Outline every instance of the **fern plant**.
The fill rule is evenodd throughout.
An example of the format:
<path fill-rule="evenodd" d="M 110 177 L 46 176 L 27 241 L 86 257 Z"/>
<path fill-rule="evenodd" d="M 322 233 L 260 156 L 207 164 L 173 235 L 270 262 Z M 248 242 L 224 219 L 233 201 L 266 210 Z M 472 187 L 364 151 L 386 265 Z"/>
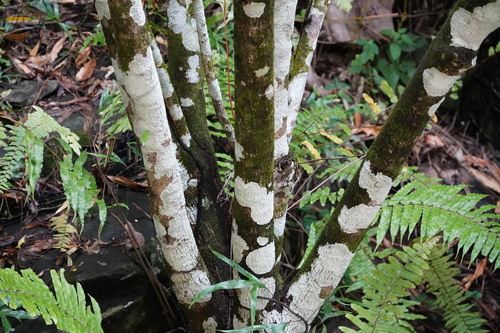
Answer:
<path fill-rule="evenodd" d="M 479 333 L 488 331 L 479 328 L 485 321 L 475 312 L 470 312 L 473 304 L 464 302 L 468 300 L 470 296 L 466 295 L 463 289 L 459 287 L 453 277 L 459 273 L 459 269 L 453 267 L 454 261 L 449 260 L 453 254 L 447 254 L 446 248 L 442 248 L 431 253 L 428 258 L 429 269 L 424 273 L 424 280 L 428 286 L 427 293 L 433 293 L 436 297 L 435 303 L 444 310 L 444 318 L 446 321 L 445 327 L 453 333 Z"/>
<path fill-rule="evenodd" d="M 498 219 L 500 216 L 489 212 L 496 206 L 488 205 L 475 209 L 476 204 L 486 195 L 476 194 L 470 194 L 462 195 L 458 193 L 464 189 L 465 185 L 450 186 L 439 184 L 429 184 L 428 178 L 427 181 L 416 180 L 404 186 L 395 194 L 384 202 L 378 216 L 377 245 L 381 242 L 389 230 L 393 241 L 398 232 L 401 237 L 413 232 L 420 221 L 420 235 L 424 238 L 430 238 L 442 231 L 443 243 L 447 244 L 459 237 L 458 249 L 465 253 L 470 252 L 471 260 L 473 260 L 480 254 L 485 255 L 493 265 L 496 270 L 500 264 L 498 257 L 500 250 L 500 224 L 492 219 Z"/>
<path fill-rule="evenodd" d="M 92 306 L 86 306 L 86 297 L 82 288 L 79 284 L 74 287 L 65 280 L 62 270 L 58 273 L 53 270 L 50 271 L 51 276 L 54 287 L 54 295 L 50 290 L 48 286 L 30 269 L 21 271 L 21 275 L 12 269 L 0 269 L 0 299 L 12 309 L 16 309 L 21 305 L 25 308 L 28 313 L 33 316 L 41 316 L 47 325 L 54 324 L 61 330 L 72 333 L 96 333 L 103 332 L 101 325 L 101 314 L 99 306 L 93 298 L 89 297 Z"/>
<path fill-rule="evenodd" d="M 0 192 L 12 186 L 9 181 L 15 173 L 24 169 L 28 182 L 28 192 L 31 197 L 34 193 L 36 184 L 40 176 L 43 164 L 44 144 L 43 140 L 49 138 L 55 133 L 59 136 L 59 141 L 64 150 L 66 155 L 60 163 L 61 178 L 65 193 L 70 205 L 83 228 L 83 224 L 85 215 L 91 207 L 97 204 L 99 211 L 100 224 L 99 233 L 105 223 L 107 210 L 104 201 L 98 198 L 98 189 L 94 178 L 83 166 L 87 159 L 87 152 L 81 152 L 78 136 L 69 129 L 61 125 L 39 107 L 33 106 L 36 111 L 29 115 L 24 123 L 16 126 L 8 125 L 0 129 L 0 141 L 5 147 L 6 154 L 0 161 Z M 73 164 L 73 152 L 79 155 Z"/>
<path fill-rule="evenodd" d="M 350 314 L 345 315 L 363 332 L 414 332 L 409 321 L 426 318 L 420 315 L 409 313 L 409 307 L 420 304 L 408 298 L 410 294 L 409 289 L 414 288 L 421 283 L 425 272 L 428 268 L 427 257 L 437 242 L 437 238 L 433 238 L 424 243 L 416 243 L 411 247 L 405 247 L 388 258 L 388 262 L 380 264 L 369 275 L 364 273 L 363 278 L 365 284 L 362 305 L 352 303 L 352 308 L 358 312 L 357 316 Z M 345 327 L 341 327 L 342 332 L 355 332 L 355 330 Z"/>

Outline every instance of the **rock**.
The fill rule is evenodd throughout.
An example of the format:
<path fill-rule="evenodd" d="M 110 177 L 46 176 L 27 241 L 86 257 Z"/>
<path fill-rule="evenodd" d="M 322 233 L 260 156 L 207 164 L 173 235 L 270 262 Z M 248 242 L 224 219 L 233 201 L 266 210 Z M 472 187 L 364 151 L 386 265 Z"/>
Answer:
<path fill-rule="evenodd" d="M 25 106 L 34 104 L 36 98 L 40 99 L 56 91 L 59 83 L 55 80 L 47 80 L 41 87 L 35 79 L 30 81 L 22 81 L 18 84 L 12 88 L 11 92 L 4 98 L 5 101 L 11 104 L 22 107 Z M 41 90 L 39 95 L 40 88 Z"/>

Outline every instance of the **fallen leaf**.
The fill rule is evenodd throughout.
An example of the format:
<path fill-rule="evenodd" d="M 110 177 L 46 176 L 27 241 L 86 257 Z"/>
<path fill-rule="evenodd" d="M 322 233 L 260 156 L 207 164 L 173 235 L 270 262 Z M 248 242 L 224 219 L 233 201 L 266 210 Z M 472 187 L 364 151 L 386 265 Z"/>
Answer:
<path fill-rule="evenodd" d="M 16 248 L 19 249 L 20 249 L 22 245 L 26 242 L 26 235 L 24 235 L 18 242 Z"/>
<path fill-rule="evenodd" d="M 424 141 L 426 145 L 432 148 L 444 147 L 445 146 L 444 143 L 440 137 L 435 135 L 428 134 L 424 136 Z"/>
<path fill-rule="evenodd" d="M 41 44 L 41 43 L 40 39 L 35 46 L 29 51 L 30 56 L 36 56 L 38 52 L 39 48 Z"/>
<path fill-rule="evenodd" d="M 59 53 L 62 49 L 64 45 L 65 39 L 66 38 L 61 38 L 54 46 L 51 51 L 49 55 L 49 64 L 52 64 L 57 58 Z"/>
<path fill-rule="evenodd" d="M 466 290 L 469 290 L 470 287 L 473 281 L 474 281 L 483 275 L 487 262 L 488 262 L 486 258 L 484 258 L 476 267 L 474 273 L 467 276 L 463 278 L 461 282 Z"/>
<path fill-rule="evenodd" d="M 83 51 L 79 53 L 75 60 L 75 65 L 79 67 L 82 66 L 87 59 L 90 54 L 91 50 L 92 50 L 90 46 L 87 46 Z"/>
<path fill-rule="evenodd" d="M 135 230 L 131 223 L 127 221 L 125 225 L 125 230 L 129 236 L 129 237 L 134 239 L 136 241 L 134 242 L 126 243 L 126 249 L 129 250 L 134 249 L 136 243 L 138 247 L 142 247 L 145 243 L 145 239 L 143 235 L 139 232 Z"/>
<path fill-rule="evenodd" d="M 136 188 L 134 189 L 140 188 L 142 189 L 147 188 L 148 184 L 143 182 L 141 183 L 136 182 L 122 176 L 118 176 L 106 175 L 107 178 L 113 182 L 119 185 L 127 187 Z"/>
<path fill-rule="evenodd" d="M 93 58 L 87 62 L 78 72 L 75 77 L 76 82 L 77 81 L 82 81 L 88 79 L 92 74 L 94 70 L 96 63 L 96 62 L 95 58 Z"/>
<path fill-rule="evenodd" d="M 11 62 L 21 75 L 25 74 L 26 75 L 32 76 L 32 72 L 30 68 L 19 60 L 17 59 L 11 59 Z"/>
<path fill-rule="evenodd" d="M 498 193 L 500 193 L 500 184 L 492 177 L 483 173 L 480 171 L 474 168 L 470 167 L 466 167 L 467 171 L 473 175 L 481 184 L 489 189 L 494 191 Z"/>

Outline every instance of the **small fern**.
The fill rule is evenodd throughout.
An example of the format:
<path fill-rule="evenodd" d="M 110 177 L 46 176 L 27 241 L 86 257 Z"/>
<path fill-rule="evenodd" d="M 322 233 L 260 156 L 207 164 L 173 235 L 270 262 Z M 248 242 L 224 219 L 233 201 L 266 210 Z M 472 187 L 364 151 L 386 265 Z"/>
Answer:
<path fill-rule="evenodd" d="M 433 238 L 424 243 L 417 243 L 410 247 L 405 247 L 388 258 L 388 263 L 379 264 L 376 269 L 369 274 L 364 274 L 363 279 L 365 283 L 364 294 L 362 305 L 352 304 L 352 308 L 358 312 L 357 316 L 350 314 L 345 315 L 363 332 L 379 332 L 383 333 L 392 332 L 413 332 L 413 328 L 408 321 L 425 318 L 423 316 L 409 313 L 409 307 L 420 304 L 407 298 L 411 294 L 408 290 L 421 283 L 424 275 L 428 268 L 427 257 L 437 242 L 437 238 Z M 356 331 L 346 327 L 341 327 L 341 331 L 351 333 Z"/>
<path fill-rule="evenodd" d="M 434 251 L 429 255 L 428 260 L 429 267 L 424 276 L 424 280 L 429 286 L 426 292 L 433 293 L 437 296 L 435 303 L 445 310 L 444 318 L 446 321 L 445 327 L 453 333 L 479 333 L 488 331 L 479 328 L 485 321 L 478 313 L 469 312 L 474 304 L 464 303 L 470 296 L 465 295 L 464 290 L 459 287 L 453 277 L 461 271 L 457 268 L 452 267 L 454 262 L 449 260 L 452 255 L 450 254 L 446 255 L 446 249 L 441 249 L 438 251 Z"/>
<path fill-rule="evenodd" d="M 489 213 L 496 206 L 488 205 L 475 209 L 476 204 L 486 195 L 476 194 L 470 194 L 462 195 L 458 193 L 464 189 L 465 185 L 452 186 L 437 184 L 425 184 L 419 181 L 413 181 L 403 187 L 395 194 L 384 202 L 378 216 L 377 245 L 381 242 L 389 230 L 393 241 L 398 232 L 401 237 L 412 232 L 420 221 L 421 237 L 426 238 L 432 237 L 442 231 L 444 243 L 449 243 L 456 238 L 460 238 L 457 248 L 465 253 L 471 250 L 471 261 L 481 254 L 489 258 L 497 269 L 500 264 L 498 257 L 500 250 L 500 223 L 492 220 L 500 218 L 500 215 Z"/>
<path fill-rule="evenodd" d="M 67 283 L 64 277 L 62 269 L 59 274 L 52 270 L 50 272 L 54 288 L 55 297 L 46 284 L 30 269 L 21 271 L 22 275 L 11 269 L 0 269 L 0 299 L 13 309 L 17 309 L 20 303 L 31 315 L 41 316 L 47 325 L 54 324 L 60 329 L 67 332 L 76 333 L 96 333 L 103 332 L 101 325 L 101 314 L 99 306 L 93 298 L 89 296 L 92 307 L 86 305 L 85 295 L 81 285 L 77 284 L 75 287 Z"/>
<path fill-rule="evenodd" d="M 62 183 L 66 197 L 75 213 L 75 217 L 77 217 L 82 229 L 84 228 L 85 215 L 94 204 L 97 204 L 99 209 L 99 218 L 100 220 L 99 235 L 106 220 L 107 209 L 104 200 L 98 198 L 99 190 L 96 185 L 95 178 L 83 167 L 87 159 L 87 154 L 84 150 L 73 164 L 72 159 L 72 154 L 69 152 L 60 163 L 60 172 Z"/>
<path fill-rule="evenodd" d="M 23 159 L 25 150 L 24 147 L 26 134 L 26 130 L 20 126 L 7 125 L 3 128 L 8 130 L 3 133 L 7 133 L 6 138 L 2 141 L 3 143 L 5 153 L 0 161 L 0 191 L 2 192 L 11 187 L 10 180 L 15 172 L 21 169 Z"/>

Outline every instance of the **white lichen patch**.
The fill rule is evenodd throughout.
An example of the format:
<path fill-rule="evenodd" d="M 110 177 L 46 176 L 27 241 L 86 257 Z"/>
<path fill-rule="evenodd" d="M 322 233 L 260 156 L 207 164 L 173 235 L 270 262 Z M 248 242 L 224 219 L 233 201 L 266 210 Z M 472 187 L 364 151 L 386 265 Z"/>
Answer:
<path fill-rule="evenodd" d="M 269 66 L 266 65 L 266 66 L 260 69 L 255 71 L 256 78 L 257 77 L 261 77 L 268 73 L 269 71 Z"/>
<path fill-rule="evenodd" d="M 157 68 L 163 64 L 163 58 L 161 54 L 161 52 L 155 40 L 153 39 L 151 39 L 151 41 L 150 45 L 152 50 L 153 56 L 154 61 Z"/>
<path fill-rule="evenodd" d="M 500 1 L 496 1 L 482 6 L 476 6 L 472 13 L 463 8 L 460 8 L 454 12 L 451 18 L 450 25 L 451 30 L 450 32 L 452 41 L 451 45 L 457 47 L 462 47 L 476 51 L 480 46 L 484 39 L 493 31 L 500 27 Z"/>
<path fill-rule="evenodd" d="M 163 204 L 159 209 L 160 214 L 171 218 L 167 231 L 160 234 L 157 228 L 157 234 L 160 238 L 164 256 L 167 261 L 172 267 L 173 271 L 187 271 L 193 269 L 196 265 L 198 261 L 198 249 L 193 236 L 190 224 L 191 222 L 187 213 L 184 200 L 183 191 L 179 181 L 170 183 L 160 195 Z"/>
<path fill-rule="evenodd" d="M 235 147 L 234 149 L 236 161 L 239 161 L 244 157 L 243 152 L 244 149 L 243 146 L 236 141 L 235 142 Z"/>
<path fill-rule="evenodd" d="M 180 5 L 177 0 L 172 0 L 168 2 L 167 13 L 168 19 L 169 17 L 168 24 L 169 28 L 176 34 L 182 33 L 183 29 L 186 24 L 186 8 Z"/>
<path fill-rule="evenodd" d="M 169 111 L 170 115 L 174 121 L 178 121 L 182 119 L 183 117 L 183 113 L 181 108 L 178 104 L 174 104 L 170 109 Z"/>
<path fill-rule="evenodd" d="M 145 24 L 146 20 L 145 14 L 142 5 L 142 1 L 140 0 L 131 0 L 132 4 L 130 8 L 129 15 L 131 16 L 135 23 L 139 25 L 139 26 L 143 26 Z"/>
<path fill-rule="evenodd" d="M 285 214 L 281 216 L 274 219 L 274 233 L 276 237 L 282 237 L 284 233 L 286 221 L 286 212 Z"/>
<path fill-rule="evenodd" d="M 349 234 L 357 232 L 360 229 L 366 229 L 370 224 L 373 220 L 381 206 L 368 206 L 364 204 L 361 204 L 350 208 L 347 208 L 345 205 L 341 210 L 341 212 L 338 218 L 339 225 L 344 232 Z"/>
<path fill-rule="evenodd" d="M 190 147 L 191 140 L 191 136 L 190 133 L 188 133 L 180 137 L 182 143 L 188 148 Z"/>
<path fill-rule="evenodd" d="M 436 112 L 441 104 L 445 99 L 445 97 L 442 98 L 442 99 L 435 104 L 430 107 L 428 113 L 429 117 L 433 117 Z"/>
<path fill-rule="evenodd" d="M 238 229 L 237 225 L 233 219 L 232 228 L 231 240 L 233 259 L 236 263 L 240 263 L 243 259 L 244 251 L 248 250 L 249 248 L 246 242 L 238 233 Z"/>
<path fill-rule="evenodd" d="M 197 52 L 200 50 L 200 46 L 197 33 L 194 29 L 195 26 L 196 28 L 196 23 L 193 17 L 190 21 L 190 25 L 185 23 L 184 29 L 182 33 L 182 41 L 183 45 L 188 51 Z"/>
<path fill-rule="evenodd" d="M 461 76 L 451 76 L 443 73 L 434 67 L 428 68 L 423 71 L 423 82 L 424 88 L 428 95 L 434 97 L 444 96 L 451 88 L 455 82 Z"/>
<path fill-rule="evenodd" d="M 222 95 L 220 87 L 219 82 L 217 79 L 213 79 L 215 80 L 210 81 L 208 85 L 209 92 L 211 97 L 215 100 L 217 101 L 221 101 L 222 99 Z"/>
<path fill-rule="evenodd" d="M 96 0 L 95 2 L 95 6 L 99 17 L 101 20 L 104 19 L 110 20 L 111 18 L 110 10 L 109 8 L 108 1 L 106 0 Z"/>
<path fill-rule="evenodd" d="M 273 217 L 273 191 L 269 191 L 265 188 L 254 182 L 245 183 L 242 178 L 238 176 L 235 180 L 235 188 L 234 190 L 236 199 L 241 206 L 250 208 L 250 213 L 252 218 L 257 224 L 262 225 L 269 223 Z"/>
<path fill-rule="evenodd" d="M 233 319 L 233 329 L 243 329 L 248 328 L 250 319 L 250 310 L 247 309 L 242 307 L 238 307 L 238 313 L 242 319 L 241 321 L 236 314 L 234 314 Z"/>
<path fill-rule="evenodd" d="M 172 286 L 176 296 L 179 302 L 186 305 L 190 304 L 195 298 L 198 294 L 207 288 L 211 285 L 209 279 L 207 275 L 204 271 L 200 270 L 195 270 L 187 272 L 174 272 L 171 276 Z M 211 298 L 211 293 L 200 300 L 199 302 L 208 302 Z"/>
<path fill-rule="evenodd" d="M 192 99 L 188 98 L 180 98 L 181 106 L 184 107 L 190 107 L 194 105 L 194 103 Z"/>
<path fill-rule="evenodd" d="M 274 294 L 276 287 L 276 282 L 274 278 L 270 277 L 271 278 L 263 278 L 259 279 L 267 288 L 257 288 L 257 300 L 256 309 L 261 310 L 265 308 L 270 300 L 258 298 L 261 297 L 272 298 Z M 248 288 L 243 288 L 238 291 L 238 298 L 242 306 L 250 310 L 251 302 L 251 298 L 250 293 L 251 287 L 246 287 Z"/>
<path fill-rule="evenodd" d="M 264 12 L 264 10 L 266 5 L 265 3 L 257 2 L 251 2 L 250 4 L 242 6 L 246 15 L 252 18 L 259 18 Z"/>
<path fill-rule="evenodd" d="M 288 101 L 292 110 L 296 112 L 299 110 L 307 78 L 308 74 L 307 72 L 303 72 L 296 75 L 292 80 L 289 85 L 288 92 Z"/>
<path fill-rule="evenodd" d="M 174 90 L 173 86 L 171 82 L 168 74 L 164 68 L 158 68 L 157 71 L 161 86 L 164 98 L 168 98 L 172 97 Z"/>
<path fill-rule="evenodd" d="M 359 181 L 359 186 L 367 191 L 369 195 L 371 200 L 376 202 L 377 205 L 379 205 L 384 201 L 392 186 L 392 179 L 389 177 L 381 173 L 373 174 L 371 170 L 371 162 L 367 160 L 363 165 L 360 172 Z"/>
<path fill-rule="evenodd" d="M 194 84 L 198 83 L 199 81 L 199 74 L 198 70 L 200 65 L 200 60 L 198 55 L 194 55 L 189 57 L 188 58 L 189 69 L 186 72 L 186 77 L 189 83 Z"/>
<path fill-rule="evenodd" d="M 202 325 L 204 330 L 204 333 L 216 333 L 217 331 L 217 323 L 214 317 L 210 317 L 203 321 Z"/>
<path fill-rule="evenodd" d="M 250 270 L 254 273 L 259 275 L 267 273 L 271 271 L 274 265 L 275 255 L 275 245 L 273 241 L 267 245 L 260 248 L 254 250 L 247 255 L 246 259 L 246 263 Z"/>
<path fill-rule="evenodd" d="M 286 298 L 291 297 L 290 309 L 294 312 L 299 314 L 304 318 L 314 318 L 329 295 L 338 284 L 349 264 L 354 254 L 343 244 L 327 244 L 318 248 L 318 256 L 311 265 L 310 271 L 305 273 L 294 283 L 290 287 Z M 303 332 L 305 328 L 303 321 L 298 318 L 289 311 L 284 308 L 281 320 L 290 323 L 287 327 L 287 332 Z"/>
<path fill-rule="evenodd" d="M 268 100 L 270 100 L 274 95 L 274 89 L 273 85 L 269 85 L 266 89 L 265 91 L 265 95 Z"/>
<path fill-rule="evenodd" d="M 289 71 L 292 45 L 292 35 L 294 30 L 295 2 L 291 1 L 276 1 L 274 11 L 274 42 L 275 46 L 274 53 L 274 69 L 275 77 L 278 78 L 284 79 Z"/>
<path fill-rule="evenodd" d="M 262 246 L 266 245 L 269 241 L 269 238 L 265 237 L 258 237 L 257 239 L 257 243 L 261 246 Z"/>

